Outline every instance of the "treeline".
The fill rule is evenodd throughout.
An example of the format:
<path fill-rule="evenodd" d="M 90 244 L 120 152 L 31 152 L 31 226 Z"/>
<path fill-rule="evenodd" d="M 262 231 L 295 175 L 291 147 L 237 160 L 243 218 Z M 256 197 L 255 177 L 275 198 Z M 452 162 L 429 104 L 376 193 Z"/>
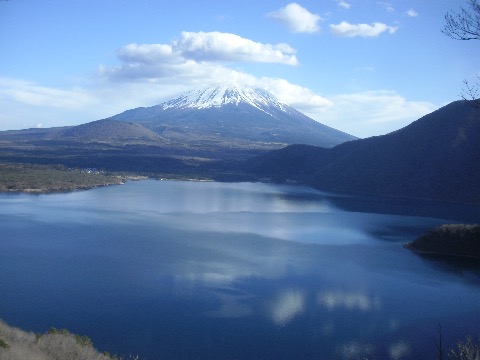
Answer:
<path fill-rule="evenodd" d="M 405 247 L 421 253 L 458 256 L 480 259 L 480 225 L 449 224 L 442 225 L 429 231 L 428 233 L 420 237 L 411 243 L 405 245 Z"/>

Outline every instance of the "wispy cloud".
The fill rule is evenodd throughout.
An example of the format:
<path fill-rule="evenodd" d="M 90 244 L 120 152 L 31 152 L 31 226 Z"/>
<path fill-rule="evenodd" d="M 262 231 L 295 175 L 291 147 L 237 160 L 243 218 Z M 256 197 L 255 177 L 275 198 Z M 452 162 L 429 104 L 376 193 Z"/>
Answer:
<path fill-rule="evenodd" d="M 73 121 L 78 123 L 99 119 L 86 116 L 85 109 L 98 109 L 98 100 L 96 96 L 87 89 L 76 87 L 66 89 L 44 86 L 31 81 L 8 78 L 0 78 L 0 130 L 69 125 Z"/>
<path fill-rule="evenodd" d="M 376 22 L 372 24 L 351 24 L 347 21 L 343 21 L 338 24 L 331 24 L 330 29 L 333 34 L 337 36 L 344 37 L 376 37 L 385 32 L 387 32 L 391 34 L 395 33 L 398 28 L 399 27 L 389 26 L 383 23 Z"/>
<path fill-rule="evenodd" d="M 296 3 L 291 3 L 282 8 L 266 15 L 271 18 L 279 21 L 287 26 L 291 32 L 298 33 L 314 33 L 320 31 L 319 22 L 323 20 L 318 14 L 314 14 L 309 11 L 303 7 Z"/>
<path fill-rule="evenodd" d="M 0 98 L 8 98 L 27 105 L 44 106 L 59 108 L 67 108 L 73 110 L 80 109 L 85 106 L 90 105 L 94 98 L 85 91 L 79 88 L 75 88 L 67 90 L 48 87 L 38 85 L 32 82 L 5 78 L 0 78 Z"/>
<path fill-rule="evenodd" d="M 351 5 L 351 4 L 346 1 L 342 0 L 336 0 L 337 3 L 339 7 L 341 7 L 345 9 L 350 9 Z"/>
<path fill-rule="evenodd" d="M 353 135 L 362 137 L 374 135 L 382 135 L 398 129 L 407 125 L 413 121 L 433 111 L 437 108 L 434 104 L 424 101 L 412 101 L 393 91 L 385 90 L 377 90 L 346 94 L 341 94 L 328 97 L 333 104 L 320 115 L 313 114 L 307 112 L 307 115 L 320 120 L 326 124 L 335 128 L 345 131 L 352 128 Z"/>
<path fill-rule="evenodd" d="M 395 12 L 395 9 L 391 3 L 386 1 L 378 1 L 377 3 L 385 9 L 386 11 L 391 12 Z"/>
<path fill-rule="evenodd" d="M 406 12 L 407 16 L 412 17 L 417 17 L 418 15 L 418 14 L 414 9 L 410 9 Z"/>

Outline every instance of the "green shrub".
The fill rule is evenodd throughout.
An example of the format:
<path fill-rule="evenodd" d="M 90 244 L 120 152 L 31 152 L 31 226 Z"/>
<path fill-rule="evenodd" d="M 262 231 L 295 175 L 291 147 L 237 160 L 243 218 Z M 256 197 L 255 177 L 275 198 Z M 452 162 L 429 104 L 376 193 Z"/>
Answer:
<path fill-rule="evenodd" d="M 9 348 L 9 346 L 4 340 L 0 338 L 0 348 L 4 348 L 5 349 Z"/>
<path fill-rule="evenodd" d="M 48 330 L 47 334 L 52 335 L 57 335 L 55 334 L 70 336 L 74 336 L 77 344 L 81 346 L 84 346 L 93 347 L 93 343 L 91 339 L 88 336 L 84 335 L 71 334 L 67 329 L 61 329 L 59 330 L 53 327 Z"/>
<path fill-rule="evenodd" d="M 81 336 L 79 335 L 75 335 L 76 341 L 80 346 L 84 346 L 93 347 L 93 343 L 91 339 L 87 336 L 85 335 Z"/>

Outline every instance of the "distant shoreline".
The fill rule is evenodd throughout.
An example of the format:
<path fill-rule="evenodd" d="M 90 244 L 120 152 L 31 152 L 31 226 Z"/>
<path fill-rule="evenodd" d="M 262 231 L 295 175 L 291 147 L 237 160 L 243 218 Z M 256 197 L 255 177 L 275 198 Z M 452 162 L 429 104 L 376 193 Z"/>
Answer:
<path fill-rule="evenodd" d="M 94 169 L 70 169 L 62 165 L 48 165 L 8 163 L 0 163 L 0 193 L 27 193 L 36 194 L 62 192 L 68 192 L 78 190 L 86 190 L 102 186 L 121 185 L 130 178 L 134 179 L 137 177 L 114 175 L 103 173 Z"/>
<path fill-rule="evenodd" d="M 50 194 L 53 193 L 63 193 L 80 190 L 88 190 L 100 187 L 116 185 L 123 185 L 127 181 L 137 181 L 150 179 L 161 181 L 184 181 L 211 182 L 216 180 L 206 177 L 196 177 L 192 175 L 184 175 L 166 174 L 162 175 L 154 174 L 150 176 L 131 173 L 110 173 L 94 169 L 68 168 L 62 165 L 47 165 L 20 163 L 0 163 L 0 193 Z"/>

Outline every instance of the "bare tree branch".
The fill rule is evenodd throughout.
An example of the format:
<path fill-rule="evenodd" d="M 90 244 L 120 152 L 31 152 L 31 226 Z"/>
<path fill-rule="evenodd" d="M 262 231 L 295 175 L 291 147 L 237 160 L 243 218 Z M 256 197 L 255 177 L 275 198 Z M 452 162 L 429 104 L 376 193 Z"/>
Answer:
<path fill-rule="evenodd" d="M 446 35 L 456 40 L 480 40 L 480 2 L 477 0 L 468 0 L 468 9 L 461 7 L 459 12 L 450 12 L 445 15 L 445 24 L 442 32 Z"/>
<path fill-rule="evenodd" d="M 440 322 L 439 324 L 439 341 L 434 340 L 438 353 L 438 358 L 439 360 L 443 360 L 444 356 L 444 351 L 442 343 L 442 330 Z"/>
<path fill-rule="evenodd" d="M 442 32 L 449 37 L 456 40 L 480 40 L 480 4 L 479 0 L 467 0 L 468 8 L 461 7 L 459 12 L 450 12 L 445 15 L 445 24 Z M 475 108 L 480 108 L 480 75 L 477 74 L 477 79 L 473 84 L 467 80 L 464 80 L 464 87 L 461 93 L 462 100 L 469 100 Z"/>
<path fill-rule="evenodd" d="M 464 86 L 464 88 L 461 93 L 462 100 L 473 101 L 473 106 L 477 108 L 480 108 L 480 75 L 476 75 L 478 80 L 473 85 L 467 80 L 463 80 Z"/>

